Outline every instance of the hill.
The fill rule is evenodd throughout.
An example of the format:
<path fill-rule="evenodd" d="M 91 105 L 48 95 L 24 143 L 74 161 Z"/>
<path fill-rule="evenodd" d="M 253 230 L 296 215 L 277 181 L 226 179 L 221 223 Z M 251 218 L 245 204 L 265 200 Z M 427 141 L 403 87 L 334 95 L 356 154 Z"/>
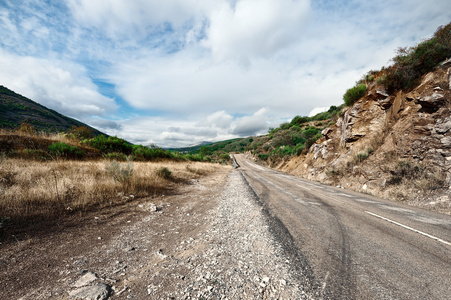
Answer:
<path fill-rule="evenodd" d="M 66 132 L 72 128 L 84 126 L 90 128 L 93 134 L 96 135 L 102 134 L 101 132 L 81 122 L 63 115 L 55 111 L 33 101 L 21 95 L 14 92 L 3 86 L 0 86 L 0 128 L 7 129 L 18 129 L 24 122 L 34 127 L 35 131 L 52 132 Z"/>
<path fill-rule="evenodd" d="M 401 48 L 393 60 L 394 64 L 388 68 L 369 72 L 343 95 L 346 105 L 335 121 L 322 130 L 319 138 L 305 151 L 298 155 L 288 155 L 279 161 L 270 160 L 251 149 L 248 153 L 260 162 L 268 164 L 280 170 L 309 179 L 347 188 L 414 205 L 447 213 L 451 213 L 451 58 L 451 23 L 438 29 L 433 37 L 409 49 Z M 268 135 L 266 145 L 271 146 Z"/>
<path fill-rule="evenodd" d="M 188 153 L 198 151 L 202 146 L 212 144 L 212 142 L 204 141 L 199 143 L 183 147 L 175 148 L 167 148 L 167 150 L 179 152 L 184 153 Z"/>

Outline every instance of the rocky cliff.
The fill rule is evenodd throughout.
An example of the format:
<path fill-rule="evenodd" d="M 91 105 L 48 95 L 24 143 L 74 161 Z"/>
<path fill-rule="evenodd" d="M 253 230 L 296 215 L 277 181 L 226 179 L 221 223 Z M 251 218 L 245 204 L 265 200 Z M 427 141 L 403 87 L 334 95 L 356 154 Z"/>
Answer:
<path fill-rule="evenodd" d="M 313 180 L 373 194 L 382 197 L 449 213 L 451 213 L 451 60 L 447 60 L 432 72 L 426 74 L 422 77 L 421 84 L 409 92 L 388 93 L 376 78 L 384 76 L 382 71 L 369 83 L 365 96 L 353 105 L 345 109 L 335 124 L 322 131 L 323 137 L 314 144 L 306 155 L 292 158 L 278 165 L 278 169 Z"/>

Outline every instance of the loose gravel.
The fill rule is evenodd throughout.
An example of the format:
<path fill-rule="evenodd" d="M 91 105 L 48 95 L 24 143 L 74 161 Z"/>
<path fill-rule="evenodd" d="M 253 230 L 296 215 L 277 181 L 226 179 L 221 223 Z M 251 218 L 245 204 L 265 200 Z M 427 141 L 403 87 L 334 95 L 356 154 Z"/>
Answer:
<path fill-rule="evenodd" d="M 170 289 L 157 283 L 148 285 L 149 295 L 157 295 L 164 298 L 185 299 L 309 299 L 302 288 L 290 274 L 290 261 L 284 256 L 282 246 L 276 242 L 270 232 L 261 207 L 242 176 L 238 171 L 230 172 L 227 184 L 219 199 L 219 206 L 204 220 L 210 223 L 211 227 L 191 241 L 183 242 L 175 251 L 179 253 L 194 253 L 182 261 L 175 258 L 166 258 L 166 267 L 174 274 L 178 272 L 178 280 L 174 282 L 176 289 Z M 179 272 L 184 269 L 183 275 Z"/>

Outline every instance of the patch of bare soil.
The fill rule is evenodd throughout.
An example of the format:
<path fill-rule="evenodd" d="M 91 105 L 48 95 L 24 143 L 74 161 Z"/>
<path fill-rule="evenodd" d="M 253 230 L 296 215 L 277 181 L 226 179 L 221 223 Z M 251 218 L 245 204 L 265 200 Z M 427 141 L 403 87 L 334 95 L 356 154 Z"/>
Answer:
<path fill-rule="evenodd" d="M 100 280 L 118 289 L 125 286 L 131 270 L 135 270 L 152 260 L 158 260 L 162 249 L 167 252 L 187 237 L 195 236 L 207 226 L 202 223 L 202 216 L 206 214 L 217 204 L 215 197 L 221 190 L 226 179 L 227 171 L 222 170 L 197 180 L 192 180 L 189 185 L 180 186 L 177 192 L 170 195 L 153 198 L 141 199 L 122 206 L 105 209 L 99 212 L 88 213 L 83 216 L 73 216 L 62 220 L 52 227 L 42 227 L 29 235 L 22 232 L 0 245 L 0 280 L 2 284 L 0 291 L 0 299 L 46 299 L 51 298 L 56 299 L 67 298 L 74 282 L 88 270 L 94 272 Z"/>
<path fill-rule="evenodd" d="M 275 242 L 269 232 L 259 205 L 250 196 L 250 192 L 237 171 L 231 173 L 224 168 L 214 173 L 181 186 L 176 193 L 156 198 L 141 199 L 121 206 L 73 218 L 59 224 L 47 233 L 42 231 L 5 242 L 0 245 L 0 299 L 168 299 L 196 299 L 203 298 L 228 299 L 300 298 L 303 293 L 289 275 L 289 262 L 283 255 L 282 247 Z"/>

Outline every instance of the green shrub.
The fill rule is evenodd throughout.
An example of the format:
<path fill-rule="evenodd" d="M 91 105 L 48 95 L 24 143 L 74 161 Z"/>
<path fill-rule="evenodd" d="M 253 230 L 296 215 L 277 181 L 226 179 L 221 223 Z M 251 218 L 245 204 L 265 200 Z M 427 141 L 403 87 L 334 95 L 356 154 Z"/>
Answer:
<path fill-rule="evenodd" d="M 356 164 L 363 162 L 364 160 L 368 158 L 369 154 L 366 152 L 360 152 L 355 155 L 354 156 L 353 158 L 355 163 L 358 163 Z"/>
<path fill-rule="evenodd" d="M 292 119 L 291 124 L 292 125 L 298 125 L 306 123 L 310 121 L 309 117 L 306 117 L 296 116 Z"/>
<path fill-rule="evenodd" d="M 305 139 L 309 139 L 313 137 L 322 131 L 321 130 L 321 129 L 314 127 L 310 127 L 302 133 L 302 134 Z"/>
<path fill-rule="evenodd" d="M 354 155 L 353 159 L 356 164 L 358 164 L 362 162 L 368 158 L 374 151 L 372 147 L 367 147 L 364 151 L 360 152 L 355 155 Z"/>
<path fill-rule="evenodd" d="M 266 154 L 260 153 L 262 154 L 258 154 L 258 157 L 259 159 L 264 161 L 268 159 L 270 155 L 271 154 Z"/>
<path fill-rule="evenodd" d="M 343 95 L 343 99 L 345 103 L 346 106 L 350 106 L 352 105 L 358 100 L 365 95 L 366 91 L 367 88 L 365 84 L 359 84 L 347 90 L 345 94 Z"/>
<path fill-rule="evenodd" d="M 91 146 L 98 149 L 103 153 L 107 153 L 114 152 L 123 153 L 127 155 L 131 155 L 133 148 L 131 144 L 123 139 L 116 137 L 107 137 L 103 135 L 99 135 L 92 139 L 88 142 Z"/>
<path fill-rule="evenodd" d="M 147 161 L 159 159 L 169 159 L 174 158 L 174 154 L 171 151 L 162 149 L 155 146 L 151 147 L 151 148 L 140 145 L 136 145 L 134 146 L 133 147 L 133 155 L 135 159 L 136 160 L 143 161 Z"/>
<path fill-rule="evenodd" d="M 122 190 L 124 193 L 128 192 L 128 191 L 131 186 L 134 168 L 133 164 L 130 160 L 129 162 L 125 164 L 121 164 L 114 160 L 106 164 L 105 169 L 107 173 L 107 174 L 111 176 L 115 182 L 117 182 L 121 184 Z"/>
<path fill-rule="evenodd" d="M 219 159 L 223 162 L 227 162 L 231 160 L 231 158 L 229 154 L 227 153 L 223 153 L 219 155 Z"/>
<path fill-rule="evenodd" d="M 388 92 L 392 93 L 399 90 L 407 91 L 419 84 L 421 77 L 428 72 L 432 71 L 437 66 L 447 58 L 451 57 L 451 22 L 445 26 L 439 27 L 431 39 L 421 42 L 417 46 L 408 48 L 399 48 L 397 52 L 398 55 L 393 59 L 394 65 L 387 69 L 386 74 L 381 81 L 384 85 Z"/>
<path fill-rule="evenodd" d="M 83 158 L 85 154 L 85 152 L 79 148 L 78 147 L 69 145 L 63 142 L 58 142 L 50 145 L 48 148 L 50 152 L 58 157 L 71 158 Z"/>
<path fill-rule="evenodd" d="M 286 130 L 290 128 L 291 126 L 291 124 L 289 123 L 283 123 L 281 124 L 280 124 L 279 128 L 283 130 Z"/>
<path fill-rule="evenodd" d="M 156 171 L 156 175 L 161 178 L 168 180 L 170 180 L 172 177 L 172 172 L 166 167 L 161 167 L 163 168 L 160 168 Z"/>

